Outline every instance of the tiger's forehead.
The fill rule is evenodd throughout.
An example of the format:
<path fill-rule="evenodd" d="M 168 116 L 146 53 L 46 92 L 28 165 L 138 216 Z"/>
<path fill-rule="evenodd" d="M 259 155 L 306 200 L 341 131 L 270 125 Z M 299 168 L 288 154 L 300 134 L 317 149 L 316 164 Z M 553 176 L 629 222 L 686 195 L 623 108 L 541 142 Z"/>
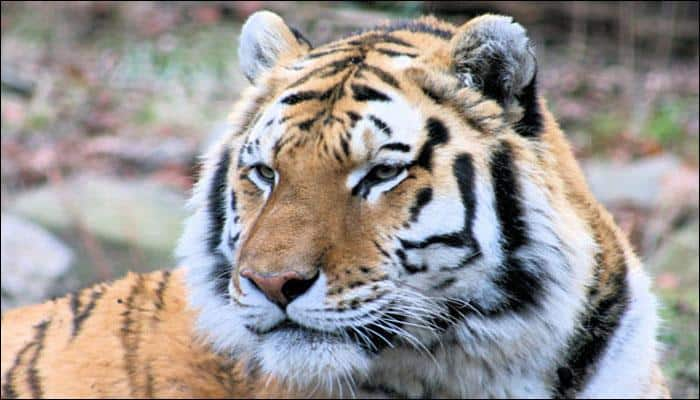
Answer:
<path fill-rule="evenodd" d="M 263 163 L 274 166 L 288 158 L 303 159 L 295 156 L 302 152 L 305 160 L 316 158 L 340 165 L 357 165 L 374 161 L 380 162 L 387 157 L 400 161 L 414 156 L 418 146 L 424 139 L 425 116 L 421 112 L 419 99 L 410 92 L 411 84 L 402 74 L 405 69 L 411 67 L 431 68 L 424 61 L 432 62 L 432 54 L 448 47 L 449 31 L 419 35 L 406 31 L 370 32 L 329 44 L 313 50 L 303 58 L 279 65 L 275 78 L 278 92 L 258 116 L 243 146 L 240 159 L 244 164 Z"/>
<path fill-rule="evenodd" d="M 307 161 L 313 159 L 332 164 L 349 167 L 369 163 L 409 161 L 415 154 L 417 148 L 424 138 L 425 119 L 419 107 L 402 93 L 379 85 L 350 84 L 348 88 L 352 97 L 363 96 L 368 90 L 376 91 L 377 98 L 348 102 L 340 101 L 333 105 L 324 104 L 308 107 L 287 103 L 290 97 L 304 95 L 294 90 L 286 91 L 267 107 L 252 128 L 240 150 L 240 163 L 247 165 L 259 163 L 276 166 L 290 160 Z"/>

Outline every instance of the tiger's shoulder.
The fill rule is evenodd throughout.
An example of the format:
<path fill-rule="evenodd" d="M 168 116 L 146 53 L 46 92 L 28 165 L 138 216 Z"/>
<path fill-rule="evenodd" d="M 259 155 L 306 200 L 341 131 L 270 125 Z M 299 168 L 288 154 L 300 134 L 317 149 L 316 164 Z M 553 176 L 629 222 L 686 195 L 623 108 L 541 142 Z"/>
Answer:
<path fill-rule="evenodd" d="M 2 331 L 1 385 L 3 398 L 26 397 L 56 397 L 68 393 L 76 397 L 207 397 L 284 395 L 274 384 L 258 386 L 256 374 L 233 357 L 220 357 L 194 334 L 194 316 L 187 303 L 182 270 L 164 271 L 145 274 L 130 273 L 124 278 L 109 284 L 100 284 L 42 304 L 6 311 L 2 316 Z"/>

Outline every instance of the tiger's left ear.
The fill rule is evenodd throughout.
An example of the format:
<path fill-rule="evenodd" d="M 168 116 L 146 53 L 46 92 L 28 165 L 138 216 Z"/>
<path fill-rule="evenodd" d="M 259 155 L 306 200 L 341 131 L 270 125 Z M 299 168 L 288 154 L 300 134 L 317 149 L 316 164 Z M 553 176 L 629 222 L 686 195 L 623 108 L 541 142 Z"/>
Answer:
<path fill-rule="evenodd" d="M 284 59 L 291 59 L 298 58 L 309 52 L 312 48 L 311 44 L 295 29 L 289 27 L 279 15 L 269 11 L 259 11 L 249 16 L 242 28 L 238 53 L 240 66 L 248 80 L 252 83 L 264 72 L 272 68 Z"/>
<path fill-rule="evenodd" d="M 494 99 L 504 106 L 508 106 L 516 97 L 520 96 L 529 84 L 533 84 L 536 72 L 536 60 L 525 30 L 520 24 L 513 22 L 511 17 L 487 14 L 472 19 L 460 27 L 451 42 L 452 52 L 453 71 L 466 86 L 474 87 L 489 97 Z"/>

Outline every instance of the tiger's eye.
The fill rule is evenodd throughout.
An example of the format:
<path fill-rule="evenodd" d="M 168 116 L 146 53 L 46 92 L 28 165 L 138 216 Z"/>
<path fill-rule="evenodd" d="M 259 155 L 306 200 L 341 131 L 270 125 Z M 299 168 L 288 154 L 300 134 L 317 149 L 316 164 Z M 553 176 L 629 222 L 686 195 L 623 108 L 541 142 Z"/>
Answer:
<path fill-rule="evenodd" d="M 261 178 L 267 181 L 272 182 L 274 181 L 275 175 L 275 171 L 271 168 L 267 166 L 263 165 L 258 165 L 255 167 L 256 171 Z"/>
<path fill-rule="evenodd" d="M 396 166 L 388 165 L 381 165 L 376 168 L 375 173 L 376 177 L 381 180 L 385 180 L 390 179 L 394 177 L 400 173 L 400 168 Z"/>

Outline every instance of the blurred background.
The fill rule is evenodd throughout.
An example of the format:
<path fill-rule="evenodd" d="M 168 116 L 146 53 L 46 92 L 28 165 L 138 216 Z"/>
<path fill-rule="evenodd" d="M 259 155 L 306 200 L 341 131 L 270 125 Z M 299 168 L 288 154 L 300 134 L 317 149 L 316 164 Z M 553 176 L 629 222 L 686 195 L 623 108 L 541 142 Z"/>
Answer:
<path fill-rule="evenodd" d="M 318 44 L 387 19 L 406 18 L 431 13 L 459 24 L 483 12 L 509 13 L 528 29 L 538 54 L 541 91 L 573 144 L 595 194 L 613 213 L 630 238 L 654 278 L 655 290 L 662 300 L 663 365 L 675 397 L 698 397 L 698 2 L 591 2 L 553 3 L 421 1 L 411 2 L 253 2 L 112 2 L 18 3 L 2 2 L 1 180 L 2 236 L 2 309 L 41 301 L 99 281 L 119 277 L 128 270 L 145 271 L 176 265 L 171 254 L 186 215 L 183 206 L 197 174 L 197 156 L 226 129 L 226 116 L 246 82 L 237 66 L 237 35 L 246 16 L 263 7 L 277 12 Z"/>

